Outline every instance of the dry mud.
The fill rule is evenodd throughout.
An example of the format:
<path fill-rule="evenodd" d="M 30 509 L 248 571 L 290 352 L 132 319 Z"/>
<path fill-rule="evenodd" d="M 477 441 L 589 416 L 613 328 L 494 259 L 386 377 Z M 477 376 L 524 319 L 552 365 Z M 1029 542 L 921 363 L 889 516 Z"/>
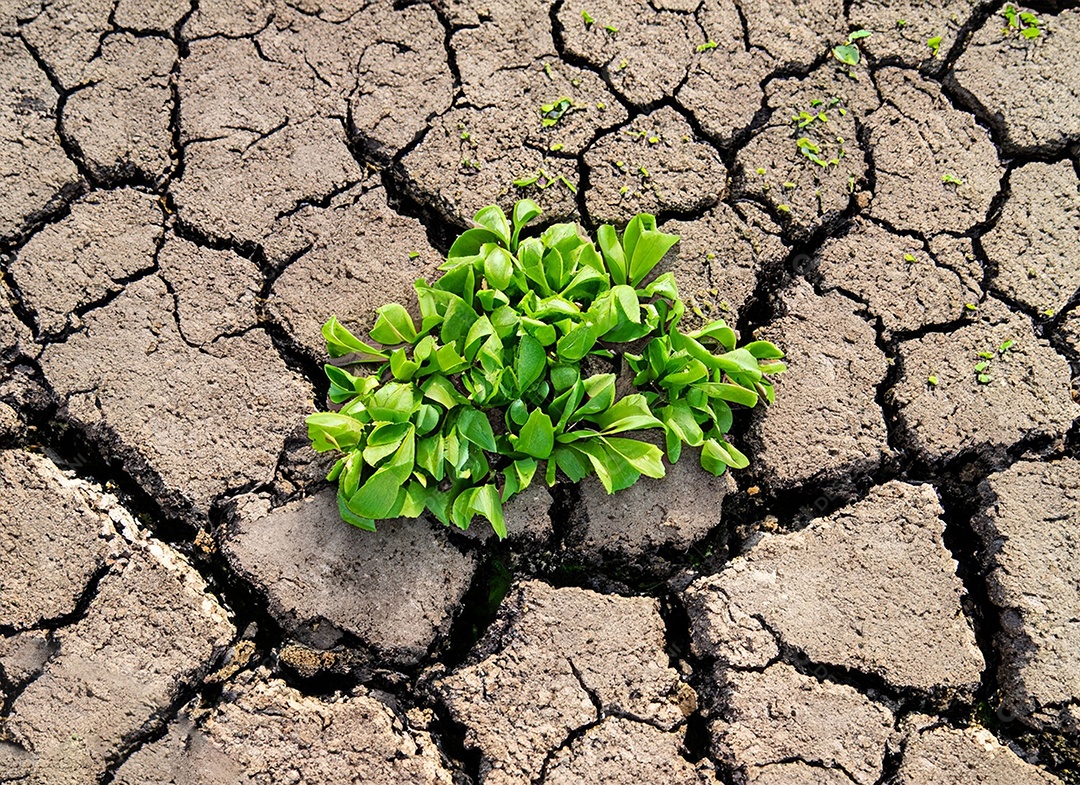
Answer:
<path fill-rule="evenodd" d="M 0 742 L 0 783 L 170 785 L 369 782 L 510 785 L 665 782 L 692 785 L 898 785 L 1080 782 L 1080 69 L 1080 11 L 1073 0 L 1037 3 L 1038 37 L 1007 27 L 1006 6 L 980 0 L 608 0 L 537 2 L 290 0 L 5 0 L 0 3 Z M 777 341 L 791 358 L 773 408 L 737 415 L 734 438 L 753 458 L 749 470 L 717 480 L 686 456 L 668 475 L 609 498 L 596 483 L 529 491 L 508 508 L 510 538 L 445 530 L 428 520 L 388 522 L 374 536 L 342 524 L 301 421 L 326 395 L 319 325 L 332 314 L 363 329 L 380 303 L 407 298 L 480 206 L 536 199 L 549 221 L 622 222 L 645 209 L 684 239 L 666 262 L 698 319 L 723 317 L 743 335 Z M 829 51 L 863 27 L 860 64 L 843 67 Z M 539 107 L 564 97 L 572 109 L 546 126 Z"/>

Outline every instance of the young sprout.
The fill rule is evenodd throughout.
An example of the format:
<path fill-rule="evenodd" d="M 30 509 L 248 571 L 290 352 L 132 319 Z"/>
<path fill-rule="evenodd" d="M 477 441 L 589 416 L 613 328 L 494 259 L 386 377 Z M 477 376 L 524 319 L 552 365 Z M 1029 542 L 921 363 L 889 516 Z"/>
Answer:
<path fill-rule="evenodd" d="M 628 60 L 624 58 L 620 62 L 616 70 L 618 72 L 625 70 L 628 66 Z"/>
<path fill-rule="evenodd" d="M 564 147 L 563 143 L 559 142 L 551 145 L 548 149 L 552 152 L 557 152 L 562 151 Z"/>
<path fill-rule="evenodd" d="M 786 204 L 777 204 L 777 210 L 781 212 L 786 214 L 790 214 L 791 210 L 790 206 Z"/>
<path fill-rule="evenodd" d="M 942 175 L 942 183 L 957 185 L 958 186 L 963 185 L 963 180 L 958 177 L 950 172 L 947 172 Z"/>
<path fill-rule="evenodd" d="M 998 353 L 1004 356 L 1014 345 L 1016 341 L 1009 339 L 1003 342 L 998 348 Z"/>
<path fill-rule="evenodd" d="M 638 170 L 641 175 L 646 178 L 650 176 L 648 171 L 645 166 L 641 166 Z"/>
<path fill-rule="evenodd" d="M 582 10 L 581 13 L 585 25 L 588 26 L 595 24 L 595 20 L 589 13 L 587 10 Z"/>
<path fill-rule="evenodd" d="M 910 263 L 915 263 L 917 260 L 913 254 L 909 253 L 905 253 L 903 259 Z"/>
<path fill-rule="evenodd" d="M 1006 26 L 1002 31 L 1002 35 L 1008 35 L 1013 32 L 1019 32 L 1025 39 L 1033 40 L 1039 37 L 1041 33 L 1040 28 L 1041 24 L 1035 15 L 1029 12 L 1020 12 L 1013 4 L 1007 4 L 1002 13 L 1006 20 Z"/>
<path fill-rule="evenodd" d="M 602 111 L 606 110 L 606 104 L 603 102 L 597 102 L 596 106 L 598 110 Z"/>
<path fill-rule="evenodd" d="M 896 27 L 900 29 L 904 28 L 908 23 L 905 19 L 898 19 L 896 22 Z"/>
<path fill-rule="evenodd" d="M 766 169 L 762 167 L 760 167 L 755 170 L 758 175 L 760 175 L 764 176 L 766 173 Z"/>
<path fill-rule="evenodd" d="M 939 49 L 942 42 L 942 36 L 935 36 L 927 39 L 927 44 L 930 49 L 932 59 L 938 56 Z"/>
<path fill-rule="evenodd" d="M 792 190 L 796 188 L 796 184 L 793 182 L 787 181 L 783 183 L 783 187 L 787 190 Z"/>
<path fill-rule="evenodd" d="M 964 307 L 968 311 L 974 312 L 978 310 L 978 305 L 973 303 L 965 303 Z"/>
<path fill-rule="evenodd" d="M 1048 307 L 1041 312 L 1042 315 L 1048 317 L 1053 317 L 1055 314 L 1055 310 Z"/>
<path fill-rule="evenodd" d="M 618 33 L 618 28 L 612 24 L 607 24 L 604 29 L 609 33 L 614 34 Z"/>
<path fill-rule="evenodd" d="M 938 376 L 930 374 L 927 380 L 929 385 L 934 386 L 938 386 Z"/>
<path fill-rule="evenodd" d="M 651 144 L 656 144 L 660 141 L 658 136 L 650 136 L 648 139 L 648 143 Z"/>
<path fill-rule="evenodd" d="M 714 40 L 710 40 L 705 43 L 698 45 L 696 49 L 697 52 L 700 53 L 717 48 L 718 44 Z"/>
<path fill-rule="evenodd" d="M 842 63 L 849 66 L 856 66 L 860 61 L 860 50 L 855 42 L 871 35 L 870 31 L 861 29 L 851 33 L 848 38 L 845 44 L 837 46 L 832 49 L 832 53 L 835 58 Z"/>
<path fill-rule="evenodd" d="M 408 254 L 408 259 L 413 260 L 419 257 L 420 253 L 417 251 L 410 251 Z"/>
<path fill-rule="evenodd" d="M 573 103 L 572 100 L 566 97 L 562 97 L 551 103 L 541 105 L 540 110 L 543 127 L 550 127 L 556 125 L 565 115 L 581 108 Z"/>

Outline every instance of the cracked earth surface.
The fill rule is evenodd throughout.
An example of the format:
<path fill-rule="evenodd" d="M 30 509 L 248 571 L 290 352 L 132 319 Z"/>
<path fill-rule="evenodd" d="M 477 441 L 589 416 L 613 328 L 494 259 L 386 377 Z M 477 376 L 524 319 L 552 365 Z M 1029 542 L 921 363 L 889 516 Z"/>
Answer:
<path fill-rule="evenodd" d="M 1080 34 L 1075 0 L 1036 3 L 1041 34 L 1032 41 L 1005 27 L 1004 5 L 984 0 L 595 0 L 585 3 L 424 0 L 0 0 L 0 704 L 0 783 L 166 785 L 375 782 L 504 785 L 661 782 L 694 785 L 1080 784 Z M 612 498 L 595 483 L 532 489 L 509 505 L 507 541 L 422 520 L 387 522 L 371 535 L 339 521 L 324 458 L 309 450 L 301 419 L 325 399 L 320 324 L 332 314 L 361 330 L 378 304 L 407 298 L 478 208 L 529 196 L 549 220 L 573 219 L 592 229 L 648 210 L 683 239 L 666 262 L 698 319 L 722 317 L 748 336 L 776 341 L 791 358 L 774 407 L 737 416 L 733 437 L 753 458 L 747 471 L 714 479 L 691 459 Z M 860 64 L 842 67 L 828 52 L 863 27 Z M 573 109 L 544 126 L 540 106 L 566 97 Z M 826 166 L 802 153 L 805 136 Z"/>

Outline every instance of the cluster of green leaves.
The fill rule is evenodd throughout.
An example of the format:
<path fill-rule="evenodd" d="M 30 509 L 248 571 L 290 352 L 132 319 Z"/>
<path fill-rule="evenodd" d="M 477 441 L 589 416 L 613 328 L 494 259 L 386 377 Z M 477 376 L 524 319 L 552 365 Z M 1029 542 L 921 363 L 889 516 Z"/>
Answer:
<path fill-rule="evenodd" d="M 1007 4 L 1002 12 L 1007 24 L 1003 30 L 1003 35 L 1017 32 L 1026 39 L 1033 40 L 1041 36 L 1040 21 L 1033 13 L 1019 11 L 1013 4 Z"/>
<path fill-rule="evenodd" d="M 994 351 L 982 351 L 977 353 L 979 360 L 974 366 L 977 380 L 980 384 L 987 384 L 991 382 L 993 378 L 991 374 L 991 362 L 995 357 Z M 1015 340 L 1009 339 L 997 347 L 997 356 L 1004 360 L 1008 360 L 1008 353 L 1015 344 Z"/>
<path fill-rule="evenodd" d="M 501 538 L 506 532 L 502 505 L 540 476 L 551 486 L 561 475 L 575 482 L 595 473 L 609 494 L 633 485 L 641 475 L 662 478 L 664 450 L 626 434 L 655 429 L 673 463 L 685 445 L 700 449 L 700 465 L 714 474 L 748 465 L 748 459 L 725 438 L 732 424 L 732 404 L 752 407 L 775 396 L 769 375 L 783 372 L 782 353 L 771 343 L 756 340 L 740 348 L 733 330 L 718 320 L 689 333 L 678 328 L 685 309 L 672 274 L 650 275 L 679 237 L 658 231 L 653 216 L 642 214 L 630 221 L 621 237 L 611 225 L 599 228 L 598 247 L 571 224 L 554 224 L 537 236 L 522 239 L 522 229 L 541 214 L 535 202 L 518 201 L 510 221 L 498 206 L 485 207 L 450 249 L 439 280 L 415 282 L 421 322 L 418 326 L 402 304 L 380 306 L 368 344 L 332 318 L 322 327 L 330 356 L 349 360 L 326 365 L 330 400 L 342 408 L 306 418 L 314 449 L 343 453 L 327 478 L 338 482 L 338 506 L 345 521 L 373 531 L 377 519 L 418 516 L 426 509 L 446 524 L 467 528 L 476 514 L 487 519 Z M 621 371 L 639 391 L 619 395 L 616 374 Z M 343 365 L 368 364 L 367 374 L 353 375 Z M 602 367 L 586 376 L 581 365 Z"/>
<path fill-rule="evenodd" d="M 811 111 L 803 110 L 791 117 L 791 122 L 796 128 L 796 148 L 802 156 L 823 168 L 838 164 L 845 155 L 844 138 L 828 135 L 829 111 L 835 107 L 841 116 L 846 116 L 846 109 L 841 105 L 841 98 L 835 97 L 828 100 L 816 98 L 810 102 Z"/>
<path fill-rule="evenodd" d="M 864 29 L 860 29 L 851 33 L 845 43 L 837 46 L 832 49 L 832 54 L 837 60 L 846 65 L 854 67 L 860 63 L 860 51 L 856 41 L 870 36 L 871 32 Z"/>

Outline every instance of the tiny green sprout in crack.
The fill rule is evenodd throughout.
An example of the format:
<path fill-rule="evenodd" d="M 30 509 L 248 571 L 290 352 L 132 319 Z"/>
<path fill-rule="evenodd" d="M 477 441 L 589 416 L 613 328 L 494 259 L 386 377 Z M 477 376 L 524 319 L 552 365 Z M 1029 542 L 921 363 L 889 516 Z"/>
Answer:
<path fill-rule="evenodd" d="M 539 233 L 522 233 L 542 214 L 538 204 L 518 200 L 509 219 L 497 205 L 483 208 L 450 248 L 438 280 L 415 282 L 419 321 L 400 303 L 382 305 L 364 341 L 333 317 L 321 329 L 333 362 L 326 365 L 330 402 L 340 408 L 306 417 L 313 449 L 339 455 L 327 479 L 337 483 L 339 513 L 347 523 L 373 531 L 378 520 L 431 514 L 448 526 L 467 529 L 476 516 L 487 520 L 499 538 L 507 536 L 503 505 L 534 482 L 577 481 L 594 474 L 609 494 L 628 488 L 644 476 L 660 479 L 688 446 L 703 468 L 714 475 L 746 467 L 750 460 L 727 440 L 736 409 L 774 402 L 773 376 L 786 370 L 781 350 L 766 340 L 740 345 L 735 331 L 717 318 L 692 331 L 680 325 L 688 307 L 679 296 L 674 274 L 653 272 L 679 238 L 658 230 L 654 216 L 637 214 L 620 235 L 612 225 L 600 226 L 594 243 L 573 223 L 554 224 Z M 632 437 L 652 433 L 651 442 Z M 346 368 L 364 366 L 357 376 Z"/>
<path fill-rule="evenodd" d="M 942 36 L 935 36 L 927 39 L 927 46 L 929 47 L 932 58 L 937 58 L 942 40 Z"/>

